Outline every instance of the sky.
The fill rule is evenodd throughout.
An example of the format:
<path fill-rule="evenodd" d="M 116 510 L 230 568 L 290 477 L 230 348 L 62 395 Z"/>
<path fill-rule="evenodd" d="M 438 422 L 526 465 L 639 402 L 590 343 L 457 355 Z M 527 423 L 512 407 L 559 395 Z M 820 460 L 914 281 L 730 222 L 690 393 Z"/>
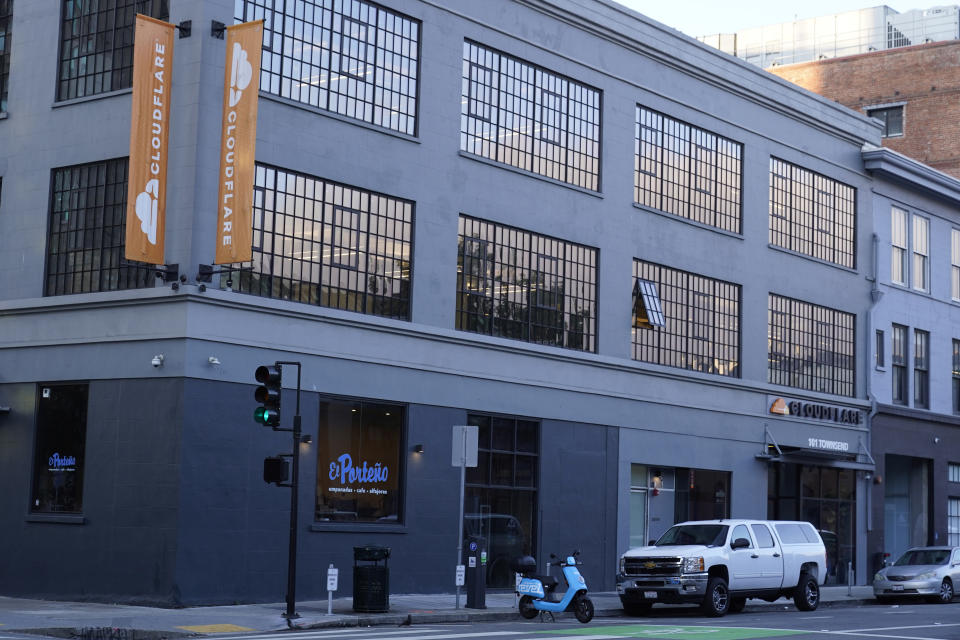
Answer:
<path fill-rule="evenodd" d="M 692 37 L 722 33 L 732 33 L 742 29 L 878 6 L 886 5 L 899 12 L 951 4 L 956 1 L 929 0 L 925 3 L 873 0 L 794 0 L 790 2 L 779 2 L 775 0 L 731 0 L 724 2 L 716 0 L 614 0 Z"/>

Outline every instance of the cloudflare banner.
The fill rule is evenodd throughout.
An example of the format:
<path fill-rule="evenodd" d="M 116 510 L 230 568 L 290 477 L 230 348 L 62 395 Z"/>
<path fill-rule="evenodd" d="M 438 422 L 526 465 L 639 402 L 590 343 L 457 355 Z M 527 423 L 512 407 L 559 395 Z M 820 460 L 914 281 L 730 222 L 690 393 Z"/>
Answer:
<path fill-rule="evenodd" d="M 225 264 L 250 261 L 252 257 L 252 210 L 257 112 L 261 54 L 263 34 L 263 21 L 259 20 L 227 27 L 227 43 L 220 155 L 217 243 L 214 264 Z"/>
<path fill-rule="evenodd" d="M 141 15 L 136 15 L 127 208 L 126 218 L 125 259 L 164 265 L 164 244 L 171 81 L 173 56 L 174 25 Z"/>

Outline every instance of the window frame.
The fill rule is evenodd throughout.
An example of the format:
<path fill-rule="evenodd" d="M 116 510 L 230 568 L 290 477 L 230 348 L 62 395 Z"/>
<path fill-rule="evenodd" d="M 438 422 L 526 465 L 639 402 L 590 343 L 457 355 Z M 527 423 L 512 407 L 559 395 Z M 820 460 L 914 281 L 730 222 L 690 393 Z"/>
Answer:
<path fill-rule="evenodd" d="M 882 371 L 885 370 L 886 363 L 885 360 L 885 334 L 883 329 L 875 329 L 875 368 Z"/>
<path fill-rule="evenodd" d="M 907 377 L 908 354 L 910 349 L 908 327 L 894 323 L 892 327 L 891 368 L 891 379 L 892 385 L 891 398 L 892 404 L 909 405 L 909 381 Z"/>
<path fill-rule="evenodd" d="M 13 0 L 0 0 L 0 114 L 7 113 L 9 82 L 9 73 L 12 44 Z"/>
<path fill-rule="evenodd" d="M 901 103 L 871 106 L 864 108 L 864 112 L 867 117 L 879 119 L 883 123 L 882 138 L 890 138 L 903 137 L 905 134 L 905 111 L 906 101 Z M 895 113 L 899 114 L 899 131 L 891 132 L 891 120 L 890 115 Z"/>
<path fill-rule="evenodd" d="M 951 230 L 951 299 L 955 302 L 960 302 L 960 229 L 953 227 Z"/>
<path fill-rule="evenodd" d="M 83 497 L 87 464 L 87 439 L 89 428 L 90 386 L 88 382 L 58 382 L 52 383 L 38 383 L 35 388 L 35 410 L 33 456 L 29 512 L 31 516 L 37 516 L 46 518 L 60 516 L 73 517 L 84 516 Z M 57 391 L 62 389 L 71 390 L 78 395 L 82 392 L 84 401 L 82 407 L 69 407 L 80 413 L 78 419 L 82 418 L 82 441 L 77 450 L 70 450 L 70 455 L 65 454 L 63 458 L 58 457 L 62 447 L 56 446 L 57 451 L 48 457 L 41 447 L 46 427 L 43 418 L 45 404 L 51 404 L 51 411 L 56 411 L 53 405 Z M 72 471 L 77 475 L 71 476 L 79 504 L 76 509 L 64 510 L 40 508 L 41 487 L 45 455 L 48 459 L 48 464 L 58 468 L 63 467 L 63 473 Z M 63 419 L 56 421 L 56 428 L 68 428 Z M 69 469 L 70 464 L 74 465 L 74 469 Z M 47 467 L 47 472 L 55 471 Z"/>
<path fill-rule="evenodd" d="M 910 223 L 909 225 L 910 212 L 902 207 L 891 205 L 891 265 L 890 278 L 892 283 L 901 286 L 908 286 L 909 280 L 909 264 L 907 260 L 909 239 Z"/>
<path fill-rule="evenodd" d="M 954 338 L 952 341 L 952 370 L 951 374 L 952 390 L 952 408 L 954 414 L 960 415 L 960 340 Z"/>
<path fill-rule="evenodd" d="M 911 265 L 911 285 L 914 290 L 928 293 L 930 289 L 929 277 L 930 251 L 930 219 L 912 212 L 911 237 L 912 260 Z"/>
<path fill-rule="evenodd" d="M 914 408 L 930 409 L 930 382 L 929 378 L 930 360 L 930 331 L 914 328 L 914 355 L 913 360 L 914 376 L 913 385 L 914 391 L 913 398 Z"/>

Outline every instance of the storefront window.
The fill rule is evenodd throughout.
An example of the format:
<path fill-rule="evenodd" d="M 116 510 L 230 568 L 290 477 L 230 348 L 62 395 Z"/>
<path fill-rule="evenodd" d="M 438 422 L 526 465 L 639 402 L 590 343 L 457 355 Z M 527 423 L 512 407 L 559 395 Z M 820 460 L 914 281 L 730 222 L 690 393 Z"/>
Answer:
<path fill-rule="evenodd" d="M 38 386 L 35 460 L 34 465 L 32 513 L 82 513 L 82 495 L 88 396 L 88 384 L 79 385 Z"/>
<path fill-rule="evenodd" d="M 320 403 L 320 417 L 317 441 L 318 469 L 315 520 L 321 522 L 395 523 L 401 521 L 401 494 L 402 482 L 401 455 L 405 408 L 399 405 L 343 400 L 333 400 Z"/>

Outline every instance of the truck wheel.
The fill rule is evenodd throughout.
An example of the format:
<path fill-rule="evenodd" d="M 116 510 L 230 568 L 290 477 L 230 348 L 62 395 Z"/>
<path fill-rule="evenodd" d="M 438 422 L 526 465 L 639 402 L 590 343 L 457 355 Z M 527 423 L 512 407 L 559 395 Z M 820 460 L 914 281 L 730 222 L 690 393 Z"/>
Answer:
<path fill-rule="evenodd" d="M 820 593 L 819 586 L 816 579 L 808 573 L 804 572 L 801 575 L 793 597 L 795 605 L 799 611 L 813 611 L 817 609 L 820 601 Z"/>
<path fill-rule="evenodd" d="M 594 606 L 592 602 L 587 596 L 582 593 L 576 595 L 573 604 L 573 609 L 577 620 L 582 623 L 587 623 L 591 621 L 594 616 Z"/>
<path fill-rule="evenodd" d="M 526 595 L 521 597 L 519 603 L 519 612 L 522 617 L 526 619 L 532 619 L 538 615 L 538 611 L 534 606 L 532 596 Z"/>
<path fill-rule="evenodd" d="M 730 599 L 729 612 L 732 613 L 740 613 L 745 607 L 746 602 L 746 598 L 742 597 L 735 597 Z"/>
<path fill-rule="evenodd" d="M 646 602 L 641 602 L 637 603 L 623 603 L 623 607 L 626 614 L 633 617 L 648 615 L 650 612 L 652 607 L 652 603 Z"/>
<path fill-rule="evenodd" d="M 708 615 L 712 617 L 722 617 L 728 612 L 730 605 L 730 597 L 726 580 L 719 576 L 713 576 L 709 581 L 705 598 L 701 606 L 702 610 Z"/>

